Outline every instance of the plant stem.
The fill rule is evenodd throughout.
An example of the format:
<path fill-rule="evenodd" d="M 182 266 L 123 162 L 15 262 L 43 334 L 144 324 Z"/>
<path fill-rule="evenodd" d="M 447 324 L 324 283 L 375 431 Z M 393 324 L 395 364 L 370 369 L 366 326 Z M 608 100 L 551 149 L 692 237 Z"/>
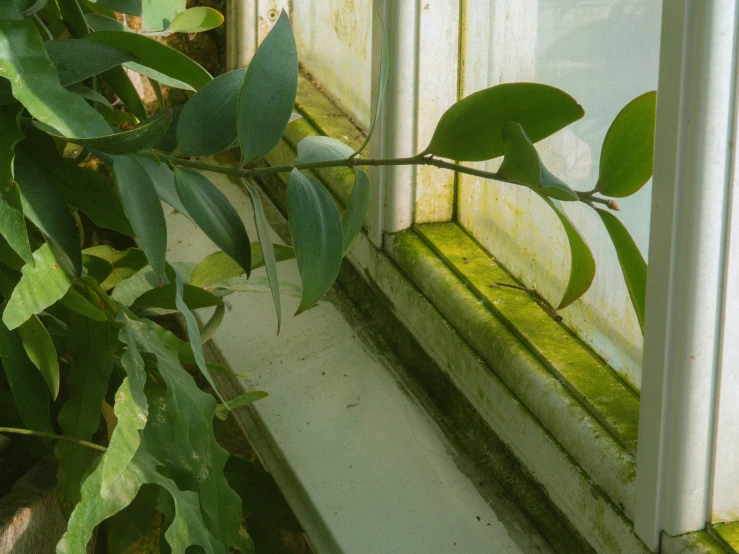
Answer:
<path fill-rule="evenodd" d="M 249 169 L 245 168 L 216 165 L 177 157 L 157 152 L 159 158 L 171 164 L 246 178 L 270 174 L 290 172 L 295 169 L 302 170 L 308 170 L 337 167 L 376 166 L 428 165 L 486 179 L 500 181 L 521 186 L 526 186 L 505 179 L 497 172 L 489 172 L 442 160 L 429 156 L 418 155 L 413 157 L 381 159 L 365 158 L 352 158 L 300 163 Z M 592 202 L 602 204 L 617 211 L 617 205 L 606 199 L 593 196 L 591 193 L 576 192 L 579 201 L 587 203 Z"/>
<path fill-rule="evenodd" d="M 36 436 L 38 437 L 64 441 L 84 446 L 104 452 L 108 450 L 106 447 L 90 442 L 70 437 L 26 429 L 5 427 L 0 427 L 0 433 L 6 433 Z"/>

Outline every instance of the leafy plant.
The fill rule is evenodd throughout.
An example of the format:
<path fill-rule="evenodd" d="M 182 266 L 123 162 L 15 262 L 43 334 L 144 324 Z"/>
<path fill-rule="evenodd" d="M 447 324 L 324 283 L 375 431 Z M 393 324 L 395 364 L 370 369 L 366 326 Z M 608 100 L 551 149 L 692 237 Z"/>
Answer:
<path fill-rule="evenodd" d="M 533 144 L 581 118 L 584 111 L 572 97 L 557 88 L 533 83 L 512 83 L 480 91 L 458 102 L 443 115 L 428 147 L 416 156 L 399 159 L 372 159 L 329 137 L 304 138 L 292 165 L 259 168 L 255 162 L 276 146 L 292 118 L 298 83 L 298 59 L 291 25 L 283 12 L 248 67 L 213 78 L 198 63 L 153 38 L 174 32 L 195 33 L 220 25 L 223 16 L 208 8 L 185 9 L 185 0 L 36 0 L 6 0 L 0 4 L 0 289 L 4 302 L 0 327 L 0 358 L 18 415 L 28 429 L 0 427 L 0 432 L 25 434 L 43 440 L 34 447 L 53 448 L 59 464 L 58 500 L 70 524 L 56 551 L 82 553 L 96 525 L 110 518 L 110 545 L 119 552 L 134 542 L 157 512 L 162 514 L 163 549 L 181 553 L 194 544 L 209 552 L 253 552 L 264 523 L 291 518 L 263 513 L 252 540 L 240 524 L 243 511 L 255 509 L 248 482 L 274 487 L 257 469 L 228 455 L 214 439 L 214 420 L 267 394 L 257 390 L 226 402 L 218 393 L 211 372 L 229 372 L 206 362 L 202 347 L 223 319 L 226 294 L 246 288 L 251 270 L 264 265 L 280 325 L 281 309 L 277 262 L 296 257 L 302 284 L 298 314 L 313 307 L 334 283 L 342 260 L 360 231 L 370 202 L 370 180 L 363 166 L 425 164 L 528 187 L 552 207 L 563 226 L 571 246 L 572 272 L 559 308 L 569 305 L 587 292 L 596 271 L 592 253 L 563 208 L 563 202 L 582 202 L 596 209 L 614 243 L 639 321 L 643 322 L 646 264 L 624 226 L 605 208 L 618 209 L 613 199 L 635 193 L 651 176 L 655 93 L 648 93 L 631 102 L 617 117 L 605 139 L 598 182 L 592 192 L 575 191 L 544 167 Z M 162 201 L 192 220 L 221 249 L 195 266 L 166 260 L 167 228 Z M 287 172 L 287 207 L 294 249 L 272 244 L 260 197 L 249 178 Z M 182 108 L 165 109 L 149 114 L 125 70 L 145 75 L 155 84 L 188 90 L 192 97 Z M 236 176 L 252 201 L 258 240 L 252 243 L 239 216 L 223 193 L 198 169 Z M 302 170 L 342 166 L 354 169 L 355 186 L 342 218 L 326 188 Z M 95 227 L 129 236 L 130 246 L 119 249 L 100 244 L 84 247 L 84 215 Z M 185 317 L 187 343 L 156 323 L 151 314 L 175 313 Z M 237 146 L 241 149 L 240 163 L 233 167 L 192 160 Z M 504 160 L 498 172 L 483 172 L 441 158 L 467 162 L 500 157 Z M 116 12 L 142 17 L 142 29 L 135 33 L 116 19 Z M 200 326 L 192 310 L 215 306 L 211 320 Z M 112 182 L 85 164 L 92 159 L 112 169 Z M 197 387 L 196 372 L 214 389 L 217 399 Z M 387 48 L 383 48 L 380 92 L 386 87 Z"/>

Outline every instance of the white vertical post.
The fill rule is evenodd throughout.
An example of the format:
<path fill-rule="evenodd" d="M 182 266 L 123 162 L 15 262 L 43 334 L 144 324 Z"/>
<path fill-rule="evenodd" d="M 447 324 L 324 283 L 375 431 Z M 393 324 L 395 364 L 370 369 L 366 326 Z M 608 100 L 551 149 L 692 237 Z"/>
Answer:
<path fill-rule="evenodd" d="M 723 436 L 723 423 L 732 417 L 717 418 L 720 408 L 736 415 L 737 401 L 731 407 L 717 401 L 720 391 L 736 395 L 737 389 L 726 390 L 736 369 L 720 372 L 722 326 L 736 316 L 737 305 L 724 304 L 729 290 L 736 294 L 737 273 L 726 275 L 733 266 L 726 258 L 728 229 L 736 230 L 737 215 L 732 224 L 728 199 L 731 195 L 731 167 L 735 151 L 737 12 L 736 0 L 673 0 L 663 2 L 663 13 L 649 260 L 649 272 L 637 469 L 635 530 L 650 548 L 656 551 L 662 531 L 675 535 L 703 528 L 711 518 L 711 499 L 730 491 L 715 491 L 713 475 L 716 439 Z M 738 488 L 733 486 L 733 497 L 721 500 L 739 509 Z"/>
<path fill-rule="evenodd" d="M 373 13 L 382 15 L 388 39 L 390 55 L 389 77 L 380 115 L 371 145 L 371 155 L 376 158 L 405 157 L 416 154 L 418 16 L 419 0 L 374 0 Z M 410 227 L 413 221 L 415 193 L 415 166 L 385 166 L 372 168 L 373 196 L 369 214 L 366 220 L 369 236 L 375 245 L 381 246 L 383 232 L 394 232 Z M 375 100 L 379 79 L 381 36 L 379 21 L 373 21 L 373 114 L 376 109 Z"/>

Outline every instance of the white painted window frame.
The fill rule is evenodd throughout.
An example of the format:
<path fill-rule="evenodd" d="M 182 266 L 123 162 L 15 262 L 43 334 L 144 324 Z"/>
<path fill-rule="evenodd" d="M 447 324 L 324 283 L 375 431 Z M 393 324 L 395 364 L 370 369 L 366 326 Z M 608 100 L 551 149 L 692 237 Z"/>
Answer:
<path fill-rule="evenodd" d="M 739 342 L 739 216 L 731 210 L 739 204 L 739 168 L 737 162 L 737 53 L 739 30 L 739 0 L 664 0 L 663 7 L 647 308 L 637 469 L 635 530 L 650 548 L 657 551 L 662 531 L 675 535 L 704 528 L 707 523 L 732 519 L 739 513 L 739 356 L 735 347 Z M 374 157 L 400 157 L 412 155 L 425 146 L 428 130 L 420 127 L 417 114 L 427 110 L 427 90 L 419 80 L 419 67 L 429 62 L 418 53 L 425 50 L 423 33 L 434 13 L 425 13 L 419 0 L 373 0 L 373 13 L 383 14 L 392 55 L 390 81 L 371 149 Z M 380 248 L 384 234 L 410 228 L 416 216 L 416 203 L 427 184 L 412 166 L 373 168 L 373 200 L 366 223 L 369 238 Z M 232 20 L 229 44 L 229 68 L 244 66 L 270 26 L 270 15 L 287 5 L 287 0 L 232 0 L 228 8 Z M 381 36 L 377 25 L 373 30 L 373 87 L 377 87 Z M 459 1 L 437 0 L 447 12 L 445 26 L 460 24 L 448 13 L 459 14 Z M 452 91 L 442 84 L 442 104 Z"/>

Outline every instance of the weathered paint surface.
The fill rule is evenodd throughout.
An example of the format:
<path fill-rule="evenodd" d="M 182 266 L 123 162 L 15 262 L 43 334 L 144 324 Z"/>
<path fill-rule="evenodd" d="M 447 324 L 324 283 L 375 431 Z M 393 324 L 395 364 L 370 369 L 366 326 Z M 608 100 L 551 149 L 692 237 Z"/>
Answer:
<path fill-rule="evenodd" d="M 503 82 L 532 81 L 555 85 L 573 95 L 585 107 L 585 118 L 537 145 L 546 167 L 578 190 L 591 190 L 597 178 L 600 146 L 611 121 L 624 105 L 641 93 L 656 88 L 661 1 L 625 2 L 613 0 L 585 3 L 562 0 L 543 2 L 536 0 L 467 0 L 463 5 L 461 96 Z M 459 221 L 519 279 L 556 303 L 565 289 L 570 263 L 567 240 L 555 215 L 536 195 L 521 187 L 460 176 L 457 201 Z M 638 389 L 640 383 L 642 336 L 621 275 L 615 252 L 598 218 L 587 207 L 567 203 L 566 210 L 591 245 L 598 269 L 592 288 L 583 299 L 562 311 L 565 322 Z M 651 184 L 631 198 L 618 201 L 623 210 L 618 214 L 632 233 L 646 258 L 647 253 Z M 498 160 L 472 165 L 494 171 Z"/>

